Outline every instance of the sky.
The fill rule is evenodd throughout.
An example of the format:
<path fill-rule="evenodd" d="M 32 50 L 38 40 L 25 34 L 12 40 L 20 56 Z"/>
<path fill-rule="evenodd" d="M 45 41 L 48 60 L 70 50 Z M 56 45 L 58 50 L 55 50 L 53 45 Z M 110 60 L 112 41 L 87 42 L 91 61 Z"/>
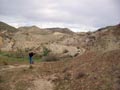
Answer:
<path fill-rule="evenodd" d="M 0 20 L 9 24 L 16 27 L 25 26 L 30 26 L 35 25 L 41 28 L 47 28 L 56 27 L 69 28 L 74 31 L 76 32 L 80 32 L 93 31 L 98 29 L 99 28 L 111 25 L 115 25 L 119 23 L 120 23 L 120 0 L 0 0 Z"/>

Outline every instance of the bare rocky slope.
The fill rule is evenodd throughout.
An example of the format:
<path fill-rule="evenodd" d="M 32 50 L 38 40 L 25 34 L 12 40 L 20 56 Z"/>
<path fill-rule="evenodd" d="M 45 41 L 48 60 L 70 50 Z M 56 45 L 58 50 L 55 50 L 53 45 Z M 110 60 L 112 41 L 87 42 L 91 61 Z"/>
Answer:
<path fill-rule="evenodd" d="M 89 49 L 98 50 L 107 51 L 114 50 L 120 48 L 120 26 L 118 25 L 114 26 L 110 26 L 102 29 L 100 29 L 97 31 L 92 33 L 87 37 L 89 38 L 88 41 L 87 45 L 89 46 Z"/>

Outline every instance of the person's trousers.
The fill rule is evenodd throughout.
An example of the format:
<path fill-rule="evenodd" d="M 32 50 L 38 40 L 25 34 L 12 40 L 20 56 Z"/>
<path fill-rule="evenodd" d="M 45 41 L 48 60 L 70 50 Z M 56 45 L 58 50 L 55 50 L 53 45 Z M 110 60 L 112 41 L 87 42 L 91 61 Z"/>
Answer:
<path fill-rule="evenodd" d="M 29 57 L 30 64 L 33 64 L 32 57 Z"/>

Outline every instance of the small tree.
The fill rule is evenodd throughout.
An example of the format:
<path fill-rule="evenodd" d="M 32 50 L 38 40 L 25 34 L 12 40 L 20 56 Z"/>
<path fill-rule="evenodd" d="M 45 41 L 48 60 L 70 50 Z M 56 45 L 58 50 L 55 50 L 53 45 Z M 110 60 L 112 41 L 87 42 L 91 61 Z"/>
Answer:
<path fill-rule="evenodd" d="M 48 48 L 44 47 L 43 48 L 43 56 L 47 56 L 50 52 L 50 50 Z"/>

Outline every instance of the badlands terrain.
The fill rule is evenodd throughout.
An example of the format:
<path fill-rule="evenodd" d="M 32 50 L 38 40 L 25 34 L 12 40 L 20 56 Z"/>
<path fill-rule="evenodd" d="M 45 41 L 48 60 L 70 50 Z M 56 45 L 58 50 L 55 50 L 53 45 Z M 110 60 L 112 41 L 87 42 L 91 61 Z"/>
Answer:
<path fill-rule="evenodd" d="M 16 28 L 9 25 L 3 22 L 0 22 L 0 90 L 120 90 L 120 24 L 112 26 L 108 26 L 97 30 L 93 32 L 78 32 L 76 33 L 67 28 L 40 28 L 36 26 L 27 26 Z M 33 57 L 34 63 L 33 65 L 29 65 L 28 54 L 31 50 L 37 54 Z"/>

